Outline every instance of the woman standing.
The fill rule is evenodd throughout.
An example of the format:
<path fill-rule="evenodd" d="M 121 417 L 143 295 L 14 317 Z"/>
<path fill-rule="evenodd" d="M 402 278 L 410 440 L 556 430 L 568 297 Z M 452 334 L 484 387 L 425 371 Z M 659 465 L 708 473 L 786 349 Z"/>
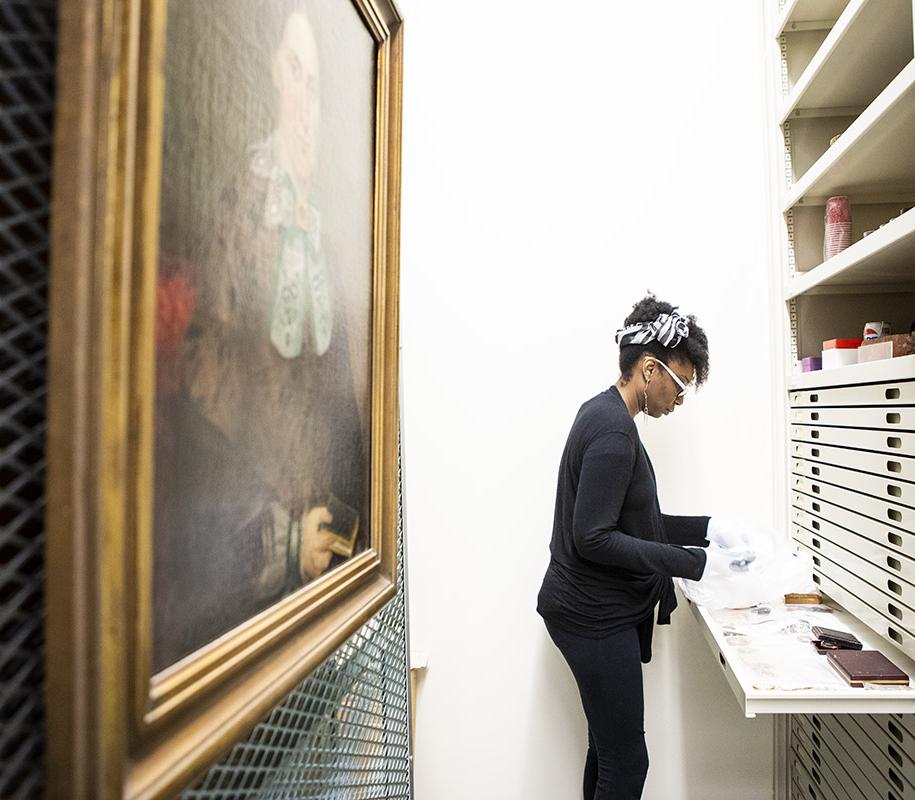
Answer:
<path fill-rule="evenodd" d="M 589 728 L 589 744 L 584 773 L 584 800 L 639 800 L 649 764 L 643 725 L 644 709 L 641 664 L 650 661 L 655 605 L 658 624 L 667 624 L 677 604 L 671 577 L 699 580 L 704 574 L 724 568 L 722 552 L 702 549 L 712 541 L 731 548 L 743 537 L 737 529 L 717 530 L 707 517 L 672 516 L 661 513 L 653 469 L 633 419 L 639 412 L 657 418 L 669 414 L 682 404 L 690 385 L 701 385 L 707 378 L 709 362 L 707 337 L 693 316 L 683 318 L 673 306 L 650 295 L 638 302 L 615 337 L 620 347 L 620 377 L 612 387 L 586 402 L 580 409 L 571 430 L 560 462 L 550 561 L 538 598 L 538 611 L 543 617 L 550 636 L 568 663 L 577 682 Z"/>

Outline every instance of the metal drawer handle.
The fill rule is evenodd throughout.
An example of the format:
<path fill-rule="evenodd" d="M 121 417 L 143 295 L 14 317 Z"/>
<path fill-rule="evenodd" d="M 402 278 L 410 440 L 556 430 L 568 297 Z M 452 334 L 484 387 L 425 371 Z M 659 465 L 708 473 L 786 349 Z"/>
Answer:
<path fill-rule="evenodd" d="M 898 607 L 891 603 L 888 603 L 887 606 L 889 613 L 901 621 L 903 620 L 903 615 L 902 611 Z"/>
<path fill-rule="evenodd" d="M 820 435 L 819 431 L 815 430 L 811 430 L 811 437 L 814 439 L 818 439 Z"/>
<path fill-rule="evenodd" d="M 819 558 L 820 557 L 814 556 L 812 558 L 814 565 L 819 566 L 821 566 L 821 562 Z"/>
<path fill-rule="evenodd" d="M 815 530 L 819 531 L 820 529 L 820 525 L 819 521 L 815 520 L 812 520 L 812 526 Z"/>
<path fill-rule="evenodd" d="M 890 733 L 901 743 L 903 742 L 903 736 L 902 732 L 892 721 L 888 721 L 887 726 Z"/>
<path fill-rule="evenodd" d="M 818 457 L 820 456 L 820 452 L 818 448 L 813 448 L 812 447 L 811 452 L 812 457 Z"/>
<path fill-rule="evenodd" d="M 819 420 L 819 413 L 817 412 L 811 412 L 811 418 L 814 422 L 815 421 Z"/>
<path fill-rule="evenodd" d="M 820 494 L 821 489 L 820 489 L 819 485 L 816 484 L 812 484 L 812 491 L 817 494 Z"/>
<path fill-rule="evenodd" d="M 896 449 L 902 448 L 902 443 L 900 437 L 887 437 L 887 446 Z"/>
<path fill-rule="evenodd" d="M 814 575 L 813 574 L 812 579 L 815 583 L 819 585 L 821 584 L 821 580 L 819 576 L 818 575 Z"/>
<path fill-rule="evenodd" d="M 897 571 L 901 572 L 901 563 L 898 559 L 888 556 L 886 560 L 887 560 L 887 565 Z"/>
<path fill-rule="evenodd" d="M 814 512 L 820 512 L 820 505 L 819 503 L 813 502 L 812 504 L 812 508 Z"/>
<path fill-rule="evenodd" d="M 902 596 L 902 588 L 899 584 L 892 580 L 888 580 L 887 585 L 889 589 L 898 595 Z"/>
<path fill-rule="evenodd" d="M 893 628 L 888 628 L 888 636 L 899 644 L 903 644 L 903 638 L 901 634 Z"/>
<path fill-rule="evenodd" d="M 889 424 L 900 424 L 901 420 L 901 415 L 896 412 L 888 412 L 886 415 L 886 422 Z"/>
<path fill-rule="evenodd" d="M 900 399 L 900 389 L 896 387 L 892 387 L 885 390 L 885 399 L 889 400 L 894 399 Z"/>
<path fill-rule="evenodd" d="M 811 394 L 810 397 L 810 402 L 818 402 L 818 394 Z"/>
<path fill-rule="evenodd" d="M 901 512 L 895 509 L 890 508 L 887 512 L 889 518 L 896 522 L 902 522 L 902 516 Z"/>
<path fill-rule="evenodd" d="M 903 760 L 901 755 L 892 744 L 887 744 L 887 750 L 889 755 L 897 764 L 901 768 L 903 765 Z"/>
<path fill-rule="evenodd" d="M 820 475 L 820 468 L 816 466 L 811 466 L 811 471 L 813 475 L 818 476 Z"/>
<path fill-rule="evenodd" d="M 892 532 L 888 532 L 887 537 L 889 542 L 894 545 L 900 547 L 902 546 L 902 537 Z"/>
<path fill-rule="evenodd" d="M 889 495 L 900 499 L 902 495 L 902 491 L 901 487 L 891 484 L 887 484 L 887 491 Z"/>
<path fill-rule="evenodd" d="M 887 471 L 895 473 L 901 473 L 901 463 L 890 459 L 887 463 Z"/>
<path fill-rule="evenodd" d="M 821 541 L 815 538 L 812 538 L 811 541 L 813 546 L 817 548 L 821 547 Z"/>

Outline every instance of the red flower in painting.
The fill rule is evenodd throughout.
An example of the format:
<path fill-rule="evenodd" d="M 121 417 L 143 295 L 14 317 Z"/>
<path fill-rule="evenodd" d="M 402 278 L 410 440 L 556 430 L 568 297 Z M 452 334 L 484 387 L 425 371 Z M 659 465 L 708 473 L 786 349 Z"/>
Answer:
<path fill-rule="evenodd" d="M 156 356 L 158 391 L 162 394 L 175 392 L 178 387 L 178 377 L 177 362 L 182 340 L 193 313 L 196 296 L 196 292 L 189 279 L 190 265 L 186 260 L 172 256 L 163 256 L 161 260 L 157 294 L 155 330 L 156 334 Z"/>

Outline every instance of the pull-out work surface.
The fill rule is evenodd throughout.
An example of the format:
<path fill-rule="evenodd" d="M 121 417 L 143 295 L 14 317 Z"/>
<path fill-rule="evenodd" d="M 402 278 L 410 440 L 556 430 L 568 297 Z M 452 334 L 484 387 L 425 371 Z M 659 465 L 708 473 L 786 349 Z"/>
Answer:
<path fill-rule="evenodd" d="M 915 713 L 915 662 L 832 602 L 817 606 L 775 604 L 744 610 L 712 610 L 687 602 L 746 716 L 752 718 L 759 714 L 862 714 Z M 878 650 L 910 676 L 910 687 L 866 685 L 862 688 L 852 688 L 829 667 L 825 655 L 819 655 L 811 644 L 811 627 L 816 625 L 855 633 L 866 649 Z"/>

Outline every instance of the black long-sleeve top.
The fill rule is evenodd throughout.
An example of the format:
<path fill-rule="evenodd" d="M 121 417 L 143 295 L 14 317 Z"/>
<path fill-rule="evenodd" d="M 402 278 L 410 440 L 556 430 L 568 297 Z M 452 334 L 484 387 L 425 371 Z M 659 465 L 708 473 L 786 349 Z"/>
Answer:
<path fill-rule="evenodd" d="M 677 604 L 671 577 L 683 577 L 698 581 L 705 569 L 705 551 L 685 549 L 685 545 L 705 547 L 708 517 L 674 516 L 661 513 L 653 468 L 639 437 L 638 430 L 615 385 L 583 404 L 573 424 L 560 463 L 549 565 L 538 597 L 537 610 L 547 621 L 571 633 L 588 638 L 599 638 L 632 627 L 638 628 L 643 663 L 650 661 L 654 605 L 659 604 L 657 624 L 667 624 Z"/>

